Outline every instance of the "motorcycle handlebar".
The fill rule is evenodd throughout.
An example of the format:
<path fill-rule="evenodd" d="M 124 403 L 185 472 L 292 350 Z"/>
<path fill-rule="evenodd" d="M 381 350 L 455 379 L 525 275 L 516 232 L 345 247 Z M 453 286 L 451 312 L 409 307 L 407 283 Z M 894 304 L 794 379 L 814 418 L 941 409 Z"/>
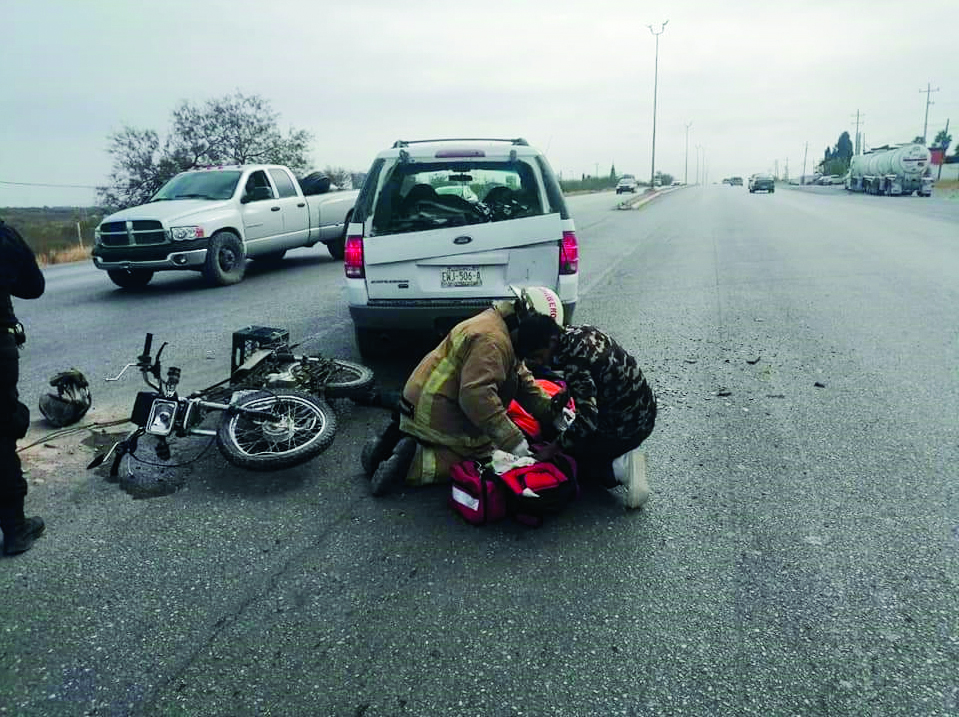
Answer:
<path fill-rule="evenodd" d="M 145 356 L 149 356 L 151 350 L 153 337 L 153 333 L 147 333 L 145 337 L 144 345 L 142 355 Z"/>

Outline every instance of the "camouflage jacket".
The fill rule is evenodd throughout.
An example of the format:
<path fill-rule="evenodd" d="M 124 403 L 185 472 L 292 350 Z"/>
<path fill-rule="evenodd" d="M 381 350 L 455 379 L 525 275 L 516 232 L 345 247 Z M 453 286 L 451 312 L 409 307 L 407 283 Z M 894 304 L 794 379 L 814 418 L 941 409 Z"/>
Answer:
<path fill-rule="evenodd" d="M 582 439 L 597 432 L 607 436 L 625 439 L 651 431 L 656 412 L 656 399 L 634 357 L 607 335 L 595 327 L 585 325 L 567 327 L 561 335 L 558 346 L 552 358 L 552 368 L 559 373 L 566 382 L 576 407 L 576 418 L 559 440 L 560 446 L 567 449 Z"/>

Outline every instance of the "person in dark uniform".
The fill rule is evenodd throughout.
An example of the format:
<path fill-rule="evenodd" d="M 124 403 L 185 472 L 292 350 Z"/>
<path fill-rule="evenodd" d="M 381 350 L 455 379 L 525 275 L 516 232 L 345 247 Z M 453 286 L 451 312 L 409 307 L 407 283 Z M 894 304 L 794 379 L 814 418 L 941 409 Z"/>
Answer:
<path fill-rule="evenodd" d="M 29 410 L 19 399 L 17 387 L 19 372 L 19 347 L 24 341 L 24 332 L 14 313 L 11 296 L 31 300 L 41 296 L 45 288 L 45 281 L 32 251 L 17 231 L 0 220 L 0 525 L 4 538 L 3 551 L 5 555 L 15 555 L 30 549 L 45 527 L 41 517 L 24 517 L 24 501 L 28 488 L 16 449 L 17 440 L 25 436 L 30 424 Z"/>

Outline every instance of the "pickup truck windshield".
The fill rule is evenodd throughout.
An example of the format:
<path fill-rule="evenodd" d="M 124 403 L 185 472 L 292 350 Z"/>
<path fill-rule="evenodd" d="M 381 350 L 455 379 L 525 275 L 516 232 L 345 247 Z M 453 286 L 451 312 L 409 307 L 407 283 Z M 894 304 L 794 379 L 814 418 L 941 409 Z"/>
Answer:
<path fill-rule="evenodd" d="M 224 170 L 222 171 L 206 171 L 182 173 L 167 182 L 154 196 L 151 201 L 186 199 L 226 200 L 232 197 L 242 172 L 235 170 Z"/>

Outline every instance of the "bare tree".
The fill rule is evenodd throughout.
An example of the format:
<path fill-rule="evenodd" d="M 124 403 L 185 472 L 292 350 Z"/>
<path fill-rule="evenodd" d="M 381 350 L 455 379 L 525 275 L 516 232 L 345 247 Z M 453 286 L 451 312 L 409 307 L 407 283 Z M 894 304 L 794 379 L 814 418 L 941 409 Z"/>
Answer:
<path fill-rule="evenodd" d="M 107 185 L 98 188 L 98 199 L 102 205 L 109 207 L 133 206 L 148 201 L 165 182 L 180 172 L 201 166 L 254 163 L 271 163 L 287 165 L 295 174 L 302 174 L 310 164 L 308 147 L 313 138 L 308 131 L 291 129 L 284 135 L 278 127 L 279 114 L 272 110 L 268 101 L 256 95 L 247 96 L 237 92 L 233 95 L 208 100 L 200 106 L 185 101 L 173 111 L 170 132 L 162 144 L 156 132 L 128 127 L 109 136 L 108 152 L 113 158 L 113 166 Z"/>

